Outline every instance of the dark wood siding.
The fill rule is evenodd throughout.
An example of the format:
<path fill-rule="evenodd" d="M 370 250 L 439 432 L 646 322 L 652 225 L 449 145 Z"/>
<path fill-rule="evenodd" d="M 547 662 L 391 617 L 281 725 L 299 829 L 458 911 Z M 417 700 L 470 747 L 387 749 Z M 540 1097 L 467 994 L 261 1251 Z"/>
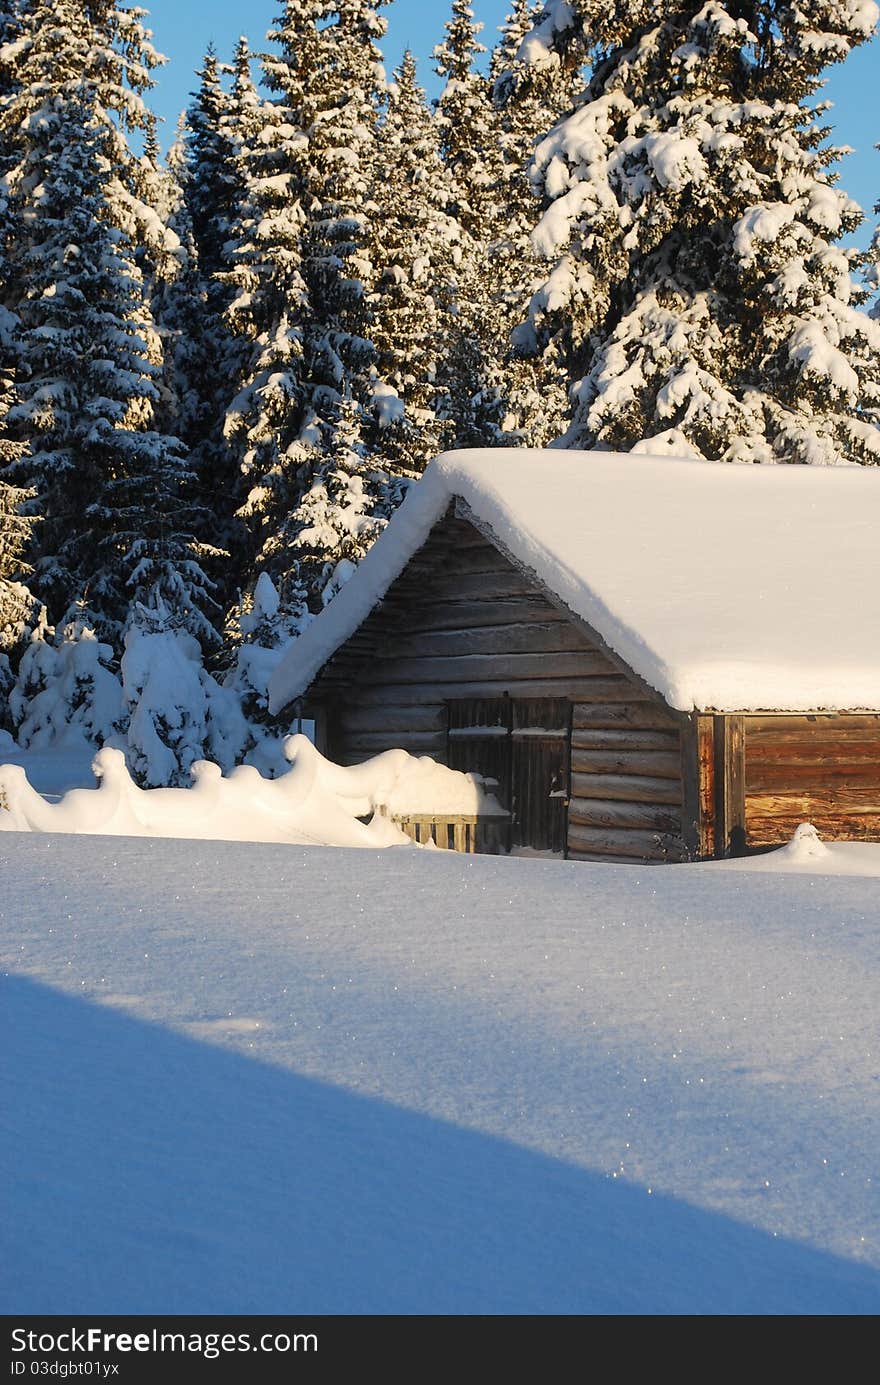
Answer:
<path fill-rule="evenodd" d="M 624 703 L 632 685 L 604 653 L 468 522 L 450 515 L 442 521 L 355 635 L 341 648 L 321 673 L 315 690 L 327 706 L 331 727 L 328 749 L 343 763 L 356 763 L 391 745 L 446 761 L 446 704 L 453 700 L 510 698 L 523 700 L 608 698 Z"/>
<path fill-rule="evenodd" d="M 746 840 L 749 847 L 776 845 L 788 840 L 800 822 L 811 821 L 821 837 L 831 840 L 880 841 L 880 715 L 819 714 L 806 716 L 744 717 L 744 764 Z"/>
<path fill-rule="evenodd" d="M 315 689 L 327 709 L 330 732 L 328 752 L 342 763 L 355 763 L 394 745 L 450 763 L 453 767 L 493 773 L 503 781 L 501 795 L 516 811 L 511 843 L 567 850 L 571 856 L 636 860 L 681 860 L 681 777 L 678 724 L 662 703 L 626 675 L 599 643 L 465 519 L 449 514 L 436 528 L 377 607 L 322 671 Z M 533 841 L 516 824 L 527 819 L 544 824 Z M 492 731 L 503 719 L 510 737 L 503 750 Z M 486 725 L 487 736 L 454 734 L 459 730 Z M 498 712 L 501 699 L 508 699 L 510 711 Z M 573 717 L 570 762 L 568 729 Z"/>
<path fill-rule="evenodd" d="M 451 768 L 476 772 L 496 782 L 495 796 L 511 815 L 505 846 L 562 854 L 565 850 L 569 768 L 571 705 L 565 698 L 518 699 L 505 696 L 497 699 L 453 699 L 448 702 L 448 728 L 447 761 Z"/>
<path fill-rule="evenodd" d="M 681 861 L 685 855 L 682 827 L 682 780 L 680 734 L 677 721 L 668 710 L 632 687 L 628 699 L 578 701 L 573 707 L 568 849 L 570 858 Z"/>

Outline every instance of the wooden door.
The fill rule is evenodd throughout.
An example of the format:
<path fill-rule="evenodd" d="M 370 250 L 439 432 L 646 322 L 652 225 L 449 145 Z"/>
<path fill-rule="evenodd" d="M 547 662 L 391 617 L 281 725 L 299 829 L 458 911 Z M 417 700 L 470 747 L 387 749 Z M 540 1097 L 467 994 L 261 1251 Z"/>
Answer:
<path fill-rule="evenodd" d="M 512 721 L 512 705 L 510 699 L 497 698 L 493 699 L 460 699 L 448 703 L 447 763 L 450 768 L 479 774 L 496 782 L 495 795 L 503 808 L 510 809 L 510 736 Z"/>
<path fill-rule="evenodd" d="M 566 838 L 570 728 L 570 703 L 561 699 L 514 700 L 511 739 L 511 777 L 512 845 L 539 851 L 564 853 Z"/>
<path fill-rule="evenodd" d="M 511 814 L 510 846 L 563 854 L 566 840 L 571 703 L 564 699 L 457 699 L 448 703 L 448 763 L 451 768 L 478 773 L 497 782 L 496 797 Z"/>

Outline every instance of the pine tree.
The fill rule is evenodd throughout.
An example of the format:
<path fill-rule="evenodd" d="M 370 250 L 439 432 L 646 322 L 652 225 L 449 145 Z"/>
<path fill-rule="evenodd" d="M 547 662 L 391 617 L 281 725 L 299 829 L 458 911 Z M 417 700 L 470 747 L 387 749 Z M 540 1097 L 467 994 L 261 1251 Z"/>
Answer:
<path fill-rule="evenodd" d="M 594 74 L 581 103 L 540 145 L 536 154 L 547 205 L 535 242 L 554 266 L 531 306 L 537 341 L 562 351 L 572 386 L 574 416 L 566 440 L 572 446 L 683 452 L 743 462 L 880 462 L 880 435 L 869 417 L 880 396 L 878 327 L 859 308 L 865 297 L 850 277 L 862 257 L 834 243 L 858 226 L 860 211 L 835 185 L 834 150 L 823 146 L 822 107 L 810 107 L 825 68 L 869 36 L 876 10 L 831 0 L 807 0 L 797 8 L 775 3 L 683 3 L 664 11 L 646 0 L 599 6 L 591 0 L 565 6 L 551 0 L 528 49 L 534 58 L 576 35 L 588 48 Z"/>
<path fill-rule="evenodd" d="M 234 663 L 223 681 L 224 687 L 233 691 L 256 741 L 271 732 L 268 708 L 268 687 L 271 676 L 292 641 L 301 633 L 312 618 L 305 613 L 305 604 L 302 594 L 295 594 L 293 603 L 282 598 L 268 574 L 262 572 L 252 592 L 242 597 L 233 619 L 230 632 L 234 646 Z"/>
<path fill-rule="evenodd" d="M 116 726 L 122 712 L 122 687 L 113 667 L 114 653 L 110 646 L 98 640 L 90 626 L 80 618 L 73 618 L 58 634 L 48 626 L 44 607 L 21 660 L 9 703 L 20 746 L 34 750 L 98 747 L 114 736 Z"/>
<path fill-rule="evenodd" d="M 11 383 L 0 369 L 0 695 L 8 692 L 10 680 L 9 656 L 28 634 L 37 613 L 34 599 L 23 580 L 29 569 L 23 557 L 32 539 L 36 519 L 26 509 L 33 493 L 4 479 L 10 467 L 22 461 L 24 448 L 5 435 L 5 421 L 12 399 Z M 0 351 L 3 351 L 3 334 L 0 330 Z"/>
<path fill-rule="evenodd" d="M 152 71 L 166 60 L 151 44 L 149 32 L 142 22 L 146 11 L 121 6 L 116 0 L 21 0 L 12 7 L 16 29 L 12 51 L 6 60 L 14 71 L 15 84 L 4 92 L 0 79 L 0 145 L 12 154 L 8 178 L 10 189 L 25 201 L 39 184 L 40 159 L 33 154 L 50 140 L 70 98 L 86 99 L 94 114 L 95 131 L 106 166 L 105 176 L 107 199 L 114 221 L 149 262 L 149 273 L 174 273 L 169 262 L 177 248 L 156 210 L 161 178 L 132 153 L 127 137 L 136 131 L 149 138 L 155 122 L 143 98 L 153 84 Z"/>
<path fill-rule="evenodd" d="M 201 270 L 206 279 L 213 282 L 227 267 L 224 251 L 237 198 L 238 182 L 234 168 L 229 126 L 230 102 L 221 84 L 222 65 L 218 61 L 213 46 L 209 46 L 202 67 L 197 73 L 201 83 L 187 111 L 184 137 L 186 156 L 185 198 Z"/>
<path fill-rule="evenodd" d="M 462 227 L 478 241 L 484 238 L 486 226 L 494 225 L 499 211 L 496 201 L 499 152 L 497 123 L 494 118 L 489 80 L 475 68 L 475 60 L 487 50 L 476 38 L 484 26 L 474 21 L 474 12 L 468 0 L 453 0 L 451 16 L 445 27 L 447 36 L 434 50 L 435 70 L 445 83 L 436 104 L 437 120 L 442 156 L 451 176 L 455 214 Z"/>
<path fill-rule="evenodd" d="M 375 445 L 391 470 L 418 472 L 451 441 L 450 403 L 440 382 L 440 359 L 455 328 L 455 262 L 461 239 L 459 227 L 447 211 L 447 182 L 439 150 L 436 127 L 417 82 L 415 60 L 407 50 L 392 84 L 377 144 L 377 176 L 369 206 L 373 284 L 369 299 L 377 376 L 389 390 Z"/>
<path fill-rule="evenodd" d="M 866 272 L 866 280 L 870 290 L 875 291 L 880 289 L 880 223 L 879 221 L 873 233 Z M 872 315 L 876 318 L 880 318 L 880 298 L 876 299 L 872 308 Z M 880 200 L 874 206 L 875 215 L 880 216 Z"/>
<path fill-rule="evenodd" d="M 263 569 L 286 584 L 302 585 L 314 607 L 338 563 L 361 554 L 368 525 L 356 512 L 379 519 L 394 504 L 395 486 L 369 456 L 376 394 L 366 286 L 372 276 L 363 210 L 374 156 L 381 64 L 376 42 L 385 29 L 374 2 L 350 0 L 331 7 L 316 0 L 289 0 L 271 37 L 281 49 L 264 60 L 265 81 L 276 98 L 264 107 L 264 125 L 250 151 L 243 152 L 249 186 L 231 277 L 238 291 L 229 308 L 230 323 L 254 344 L 238 393 L 228 412 L 226 433 L 239 455 L 249 490 L 241 511 L 253 534 L 252 583 Z M 351 507 L 352 484 L 360 500 Z"/>
<path fill-rule="evenodd" d="M 126 754 L 133 777 L 144 787 L 188 785 L 193 762 L 208 759 L 228 770 L 238 761 L 250 741 L 249 731 L 236 698 L 204 669 L 199 642 L 181 627 L 176 614 L 157 592 L 148 603 L 133 602 L 126 630 L 121 664 L 123 712 L 120 723 L 125 726 Z"/>
<path fill-rule="evenodd" d="M 498 121 L 501 158 L 496 196 L 504 215 L 487 250 L 487 282 L 495 288 L 484 305 L 481 329 L 489 368 L 504 401 L 505 415 L 501 425 L 505 442 L 543 447 L 563 433 L 567 412 L 567 381 L 563 365 L 551 348 L 538 355 L 532 334 L 522 328 L 531 298 L 544 279 L 545 267 L 532 246 L 531 236 L 540 208 L 529 174 L 537 144 L 573 106 L 576 94 L 583 83 L 576 50 L 570 48 L 563 54 L 551 53 L 544 63 L 525 62 L 520 50 L 527 35 L 543 14 L 542 0 L 517 0 L 501 29 L 501 40 L 492 53 L 490 68 L 491 93 Z"/>
<path fill-rule="evenodd" d="M 203 169 L 190 146 L 188 129 L 182 116 L 177 138 L 168 156 L 168 223 L 181 245 L 181 271 L 154 294 L 153 309 L 164 344 L 166 393 L 174 402 L 173 429 L 185 447 L 189 468 L 194 475 L 203 513 L 199 529 L 227 554 L 221 563 L 214 562 L 212 571 L 219 584 L 218 599 L 224 610 L 235 589 L 233 563 L 241 544 L 241 524 L 235 520 L 237 476 L 235 461 L 222 435 L 230 381 L 236 378 L 240 360 L 224 314 L 230 293 L 222 278 L 226 262 L 225 243 L 231 229 L 233 196 L 228 186 L 235 178 L 235 154 L 230 138 L 224 134 L 211 145 L 218 160 Z M 201 217 L 204 237 L 203 252 L 213 269 L 207 274 L 193 223 L 193 207 Z M 203 190 L 209 180 L 215 186 L 225 181 L 226 191 L 211 213 L 210 199 Z M 199 116 L 204 142 L 208 144 L 206 112 Z M 226 163 L 222 176 L 217 166 L 220 151 L 225 149 Z M 222 108 L 216 118 L 226 121 Z"/>
<path fill-rule="evenodd" d="M 504 227 L 505 210 L 500 201 L 502 167 L 499 123 L 492 102 L 490 80 L 476 69 L 476 59 L 486 50 L 476 37 L 483 27 L 476 22 L 468 0 L 454 0 L 444 41 L 434 49 L 437 74 L 446 80 L 436 104 L 436 120 L 449 189 L 448 211 L 459 227 L 454 308 L 456 325 L 444 347 L 441 380 L 448 396 L 453 446 L 460 447 L 490 446 L 509 441 L 503 431 L 505 409 L 500 376 L 493 356 L 496 340 L 491 325 L 495 293 L 488 270 L 490 248 Z"/>
<path fill-rule="evenodd" d="M 0 261 L 7 269 L 0 277 L 0 726 L 9 725 L 6 697 L 14 683 L 10 659 L 35 622 L 37 610 L 34 599 L 23 580 L 29 570 L 24 557 L 31 544 L 35 522 L 28 508 L 33 494 L 14 482 L 27 448 L 8 434 L 7 416 L 14 399 L 14 341 L 20 323 L 13 310 L 17 296 L 8 268 L 15 243 L 20 232 L 8 193 L 7 176 L 15 164 L 19 148 L 9 137 L 0 138 Z M 18 3 L 0 2 L 0 108 L 18 91 L 17 62 L 17 42 L 22 31 Z"/>
<path fill-rule="evenodd" d="M 199 549 L 185 526 L 192 516 L 182 491 L 187 477 L 178 440 L 151 427 L 158 399 L 157 376 L 144 326 L 150 319 L 132 245 L 111 223 L 104 190 L 107 167 L 99 121 L 87 101 L 72 97 L 56 104 L 53 122 L 28 164 L 42 170 L 27 207 L 28 241 L 15 265 L 24 288 L 19 343 L 19 401 L 9 410 L 8 419 L 32 444 L 26 471 L 37 489 L 42 517 L 34 579 L 35 590 L 54 610 L 72 610 L 70 602 L 85 599 L 89 605 L 80 617 L 111 643 L 120 632 L 130 598 L 158 591 L 176 606 L 181 621 L 206 641 L 216 638 L 207 612 L 209 584 L 199 564 Z"/>

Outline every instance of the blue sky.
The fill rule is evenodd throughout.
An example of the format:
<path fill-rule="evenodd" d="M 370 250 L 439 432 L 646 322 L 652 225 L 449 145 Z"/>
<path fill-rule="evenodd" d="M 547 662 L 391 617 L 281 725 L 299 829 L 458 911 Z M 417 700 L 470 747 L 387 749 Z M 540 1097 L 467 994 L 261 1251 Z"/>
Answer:
<path fill-rule="evenodd" d="M 142 0 L 149 9 L 157 46 L 170 60 L 158 75 L 158 86 L 152 94 L 152 106 L 164 120 L 163 141 L 166 146 L 172 138 L 178 114 L 186 104 L 194 83 L 193 74 L 209 41 L 213 41 L 221 58 L 229 58 L 238 34 L 246 33 L 255 51 L 262 49 L 266 32 L 282 5 L 276 0 L 172 0 Z M 868 211 L 880 197 L 880 153 L 872 146 L 880 137 L 880 126 L 876 120 L 877 89 L 880 84 L 880 38 L 856 50 L 843 66 L 832 69 L 825 95 L 835 103 L 829 118 L 834 127 L 834 142 L 851 146 L 856 151 L 841 164 L 841 185 Z M 445 0 L 394 0 L 384 12 L 388 22 L 388 35 L 382 46 L 389 74 L 408 45 L 419 60 L 421 82 L 432 97 L 439 90 L 430 56 L 432 47 L 441 39 L 452 1 Z M 476 17 L 484 23 L 483 41 L 491 45 L 510 6 L 509 0 L 473 0 Z M 868 224 L 856 239 L 866 245 L 871 229 Z"/>

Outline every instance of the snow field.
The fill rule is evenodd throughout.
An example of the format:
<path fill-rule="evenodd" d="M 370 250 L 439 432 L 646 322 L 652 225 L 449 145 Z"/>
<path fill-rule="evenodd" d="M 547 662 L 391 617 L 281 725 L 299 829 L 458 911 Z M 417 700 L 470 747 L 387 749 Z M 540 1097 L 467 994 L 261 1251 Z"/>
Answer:
<path fill-rule="evenodd" d="M 386 1312 L 867 1313 L 880 1307 L 880 1239 L 875 1178 L 879 1128 L 876 1074 L 877 918 L 875 882 L 863 877 L 714 867 L 640 868 L 460 857 L 450 853 L 303 850 L 292 846 L 8 835 L 1 840 L 3 961 L 4 1149 L 6 1312 Z"/>

